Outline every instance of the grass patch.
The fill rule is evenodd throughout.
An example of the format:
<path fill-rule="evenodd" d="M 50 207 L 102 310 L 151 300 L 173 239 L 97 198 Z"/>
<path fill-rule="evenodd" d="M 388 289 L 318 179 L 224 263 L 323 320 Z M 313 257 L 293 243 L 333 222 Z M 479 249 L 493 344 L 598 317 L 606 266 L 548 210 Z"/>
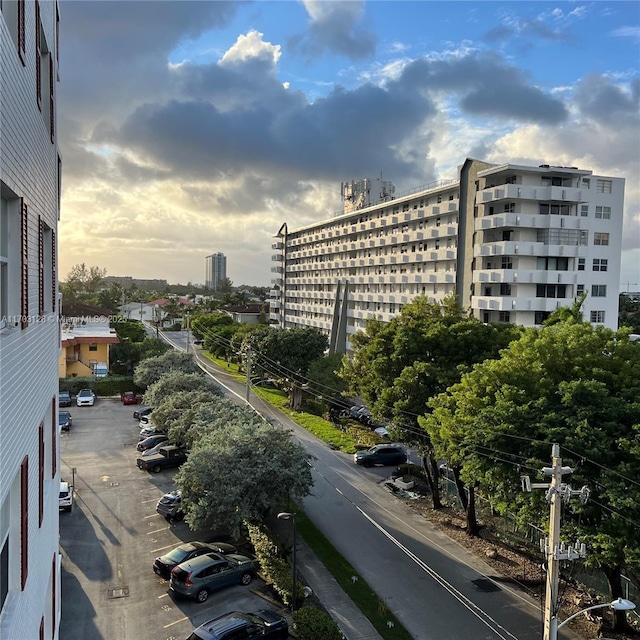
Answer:
<path fill-rule="evenodd" d="M 331 543 L 314 525 L 298 506 L 296 518 L 297 529 L 304 540 L 354 603 L 370 621 L 384 640 L 412 640 L 411 636 L 379 597 L 359 575 L 348 561 L 335 549 Z"/>

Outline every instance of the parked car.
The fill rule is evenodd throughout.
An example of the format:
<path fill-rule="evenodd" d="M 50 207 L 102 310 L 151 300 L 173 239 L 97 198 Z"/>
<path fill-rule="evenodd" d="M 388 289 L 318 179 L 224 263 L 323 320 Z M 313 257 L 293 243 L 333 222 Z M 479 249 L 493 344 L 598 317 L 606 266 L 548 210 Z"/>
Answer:
<path fill-rule="evenodd" d="M 147 416 L 153 411 L 154 407 L 143 406 L 145 407 L 141 407 L 133 412 L 133 415 L 134 419 L 140 420 L 142 417 Z"/>
<path fill-rule="evenodd" d="M 94 406 L 95 398 L 94 392 L 90 389 L 81 389 L 78 393 L 76 397 L 76 404 L 78 407 L 83 406 Z"/>
<path fill-rule="evenodd" d="M 153 565 L 153 571 L 158 575 L 165 579 L 170 579 L 172 570 L 179 564 L 208 553 L 217 553 L 223 555 L 237 553 L 237 549 L 233 545 L 221 542 L 217 542 L 205 543 L 197 541 L 193 541 L 178 546 L 166 554 L 155 559 Z"/>
<path fill-rule="evenodd" d="M 216 553 L 209 553 L 179 564 L 172 570 L 170 580 L 170 592 L 175 595 L 192 598 L 201 603 L 205 602 L 212 591 L 235 584 L 249 585 L 255 574 L 255 568 L 254 561 L 245 556 L 234 554 L 224 555 Z"/>
<path fill-rule="evenodd" d="M 61 480 L 60 484 L 59 495 L 59 510 L 71 512 L 73 505 L 73 486 L 66 482 Z"/>
<path fill-rule="evenodd" d="M 72 399 L 70 391 L 59 391 L 58 397 L 58 401 L 59 407 L 72 407 Z"/>
<path fill-rule="evenodd" d="M 121 402 L 125 405 L 134 405 L 138 403 L 138 398 L 135 392 L 131 391 L 126 391 L 121 394 Z"/>
<path fill-rule="evenodd" d="M 166 433 L 159 430 L 154 424 L 149 424 L 148 426 L 141 429 L 139 433 L 139 442 L 149 437 L 157 435 L 166 435 Z"/>
<path fill-rule="evenodd" d="M 69 431 L 72 425 L 72 417 L 70 411 L 58 411 L 58 420 L 59 428 L 64 431 Z"/>
<path fill-rule="evenodd" d="M 136 464 L 140 469 L 158 473 L 164 468 L 179 466 L 187 460 L 187 452 L 180 447 L 173 445 L 166 445 L 159 448 L 157 453 L 153 455 L 145 457 L 141 456 L 137 458 Z"/>
<path fill-rule="evenodd" d="M 238 638 L 245 640 L 286 640 L 288 636 L 288 624 L 285 618 L 276 612 L 269 610 L 260 610 L 252 613 L 233 612 L 225 614 L 202 624 L 194 630 L 187 640 L 234 640 Z"/>
<path fill-rule="evenodd" d="M 137 447 L 136 445 L 137 450 L 143 452 L 147 450 L 155 447 L 159 444 L 168 441 L 168 436 L 165 434 L 156 434 L 148 437 L 143 440 L 138 442 Z"/>
<path fill-rule="evenodd" d="M 174 490 L 163 495 L 156 505 L 156 511 L 168 520 L 174 520 L 181 521 L 184 517 L 184 511 L 182 510 L 181 495 L 181 490 Z"/>
<path fill-rule="evenodd" d="M 357 451 L 354 455 L 354 462 L 365 467 L 370 467 L 376 465 L 398 465 L 406 462 L 407 458 L 406 451 L 401 447 L 397 445 L 390 445 L 383 444 L 376 445 L 367 450 Z"/>

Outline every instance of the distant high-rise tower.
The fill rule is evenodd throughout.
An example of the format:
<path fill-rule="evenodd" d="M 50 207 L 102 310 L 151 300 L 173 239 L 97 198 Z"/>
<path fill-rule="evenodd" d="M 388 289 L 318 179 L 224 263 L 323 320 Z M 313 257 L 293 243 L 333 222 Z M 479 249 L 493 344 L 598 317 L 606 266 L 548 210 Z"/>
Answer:
<path fill-rule="evenodd" d="M 227 277 L 226 272 L 226 256 L 222 253 L 219 252 L 205 257 L 205 286 L 214 292 L 220 288 L 221 283 L 225 281 Z"/>

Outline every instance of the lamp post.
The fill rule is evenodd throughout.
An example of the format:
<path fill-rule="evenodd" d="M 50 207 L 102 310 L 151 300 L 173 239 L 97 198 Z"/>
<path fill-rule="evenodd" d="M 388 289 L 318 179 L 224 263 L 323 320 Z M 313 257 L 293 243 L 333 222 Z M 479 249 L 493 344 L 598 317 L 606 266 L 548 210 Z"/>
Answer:
<path fill-rule="evenodd" d="M 635 609 L 636 605 L 627 599 L 619 598 L 609 603 L 601 604 L 588 607 L 572 615 L 559 624 L 557 624 L 557 617 L 553 617 L 551 621 L 556 623 L 551 626 L 551 637 L 553 640 L 557 640 L 557 633 L 559 629 L 576 617 L 588 611 L 601 608 L 611 608 L 617 611 L 626 611 Z"/>
<path fill-rule="evenodd" d="M 288 520 L 292 520 L 293 543 L 292 552 L 292 573 L 293 577 L 291 609 L 292 613 L 296 611 L 297 591 L 296 568 L 296 517 L 295 513 L 286 512 L 282 512 L 277 515 L 277 519 Z"/>

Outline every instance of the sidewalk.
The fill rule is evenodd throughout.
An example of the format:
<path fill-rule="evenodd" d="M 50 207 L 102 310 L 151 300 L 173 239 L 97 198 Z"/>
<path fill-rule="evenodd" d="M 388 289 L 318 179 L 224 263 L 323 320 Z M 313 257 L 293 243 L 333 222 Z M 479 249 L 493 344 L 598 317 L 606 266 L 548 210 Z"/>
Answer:
<path fill-rule="evenodd" d="M 382 640 L 382 638 L 365 615 L 356 606 L 333 577 L 303 540 L 298 535 L 296 548 L 297 570 L 303 582 L 308 585 L 327 611 L 339 626 L 346 640 Z"/>

